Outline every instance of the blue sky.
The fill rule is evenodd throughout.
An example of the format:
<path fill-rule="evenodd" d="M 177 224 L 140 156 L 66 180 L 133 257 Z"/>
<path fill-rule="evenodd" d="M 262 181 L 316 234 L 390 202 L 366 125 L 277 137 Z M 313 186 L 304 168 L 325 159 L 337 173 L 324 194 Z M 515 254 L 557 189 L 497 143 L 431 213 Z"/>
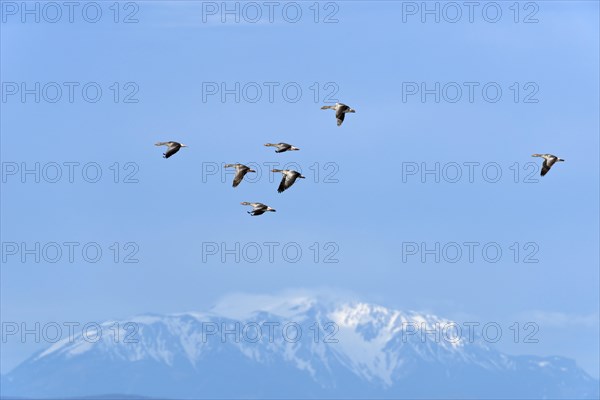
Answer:
<path fill-rule="evenodd" d="M 147 312 L 163 313 L 206 309 L 229 292 L 274 293 L 293 288 L 350 292 L 357 298 L 402 309 L 427 310 L 445 317 L 465 320 L 539 323 L 540 344 L 502 343 L 502 350 L 518 354 L 562 355 L 574 358 L 593 376 L 598 377 L 599 79 L 598 3 L 590 1 L 538 2 L 537 23 L 529 23 L 513 21 L 512 2 L 500 2 L 503 17 L 496 23 L 487 22 L 476 9 L 474 22 L 421 22 L 417 14 L 402 22 L 402 2 L 343 1 L 337 3 L 336 23 L 313 22 L 312 2 L 299 2 L 304 14 L 298 23 L 289 23 L 276 11 L 273 24 L 264 18 L 257 23 L 220 21 L 218 15 L 202 20 L 202 2 L 138 2 L 137 23 L 114 23 L 110 3 L 103 3 L 100 22 L 88 24 L 76 11 L 74 23 L 23 22 L 11 14 L 1 26 L 1 81 L 28 84 L 58 82 L 96 83 L 104 90 L 98 103 L 86 102 L 77 88 L 72 104 L 64 96 L 56 103 L 11 95 L 2 103 L 1 154 L 3 165 L 98 162 L 103 174 L 99 183 L 88 183 L 77 174 L 72 184 L 64 177 L 57 183 L 26 181 L 11 175 L 1 184 L 2 243 L 97 242 L 104 251 L 102 261 L 21 262 L 18 256 L 9 256 L 1 269 L 1 302 L 2 322 L 99 321 Z M 477 256 L 475 263 L 420 262 L 417 256 L 401 262 L 404 242 L 499 243 L 505 257 L 493 264 Z M 304 254 L 300 262 L 222 262 L 215 256 L 202 263 L 203 242 L 228 243 L 298 243 Z M 409 163 L 432 166 L 436 163 L 499 163 L 503 176 L 494 184 L 476 175 L 474 182 L 440 183 L 411 176 L 402 183 L 402 169 Z M 503 95 L 495 104 L 485 100 L 477 88 L 472 104 L 464 95 L 457 103 L 413 96 L 403 103 L 403 82 L 448 83 L 497 83 Z M 264 93 L 258 102 L 212 96 L 203 101 L 203 83 L 278 83 L 278 89 L 291 82 L 303 90 L 296 103 L 288 102 L 277 88 L 272 103 Z M 243 182 L 236 190 L 216 176 L 202 177 L 203 168 L 229 162 L 259 163 L 262 175 L 256 183 Z M 511 164 L 541 163 L 532 153 L 553 153 L 567 160 L 535 183 L 512 182 Z M 265 162 L 298 162 L 307 178 L 282 194 L 276 193 L 277 179 L 269 182 Z M 339 100 L 357 109 L 338 129 L 332 110 L 320 111 L 327 82 L 334 82 Z M 43 344 L 11 342 L 2 346 L 2 372 L 8 371 Z M 539 263 L 513 262 L 509 247 L 513 242 L 537 244 Z M 136 242 L 138 263 L 113 263 L 109 245 Z M 309 245 L 336 242 L 338 263 L 313 262 Z M 118 162 L 122 172 L 126 162 L 136 163 L 138 183 L 114 183 L 110 166 Z M 166 161 L 154 142 L 176 139 L 190 146 Z M 122 96 L 128 81 L 137 86 L 136 103 L 113 102 L 112 84 L 118 81 Z M 277 213 L 250 218 L 240 201 L 261 201 L 277 209 Z M 299 152 L 276 154 L 263 143 L 285 141 L 302 148 Z M 526 83 L 535 84 L 537 103 L 523 103 Z M 335 163 L 337 183 L 324 183 L 325 164 Z M 521 90 L 518 103 L 513 100 L 515 81 Z M 317 101 L 313 98 L 315 81 L 321 89 Z M 317 163 L 320 174 L 317 180 L 311 167 Z"/>

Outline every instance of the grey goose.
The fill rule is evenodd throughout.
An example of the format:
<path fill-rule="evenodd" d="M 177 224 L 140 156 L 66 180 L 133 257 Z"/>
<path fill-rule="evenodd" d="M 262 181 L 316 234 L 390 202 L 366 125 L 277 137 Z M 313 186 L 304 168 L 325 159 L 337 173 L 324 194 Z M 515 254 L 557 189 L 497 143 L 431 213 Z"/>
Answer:
<path fill-rule="evenodd" d="M 276 212 L 276 210 L 262 203 L 254 202 L 256 203 L 246 202 L 242 202 L 241 205 L 249 206 L 253 206 L 253 210 L 248 212 L 250 215 L 255 216 L 261 215 L 268 211 L 271 212 Z"/>
<path fill-rule="evenodd" d="M 300 150 L 300 149 L 292 145 L 285 143 L 268 143 L 263 146 L 270 147 L 274 147 L 278 148 L 274 151 L 277 153 L 280 153 L 288 151 L 296 151 Z"/>
<path fill-rule="evenodd" d="M 544 159 L 542 166 L 540 175 L 545 176 L 556 162 L 564 162 L 565 160 L 551 154 L 533 154 L 532 157 L 540 157 Z"/>
<path fill-rule="evenodd" d="M 306 179 L 299 172 L 292 170 L 285 170 L 273 169 L 272 172 L 280 172 L 283 176 L 277 191 L 281 193 L 291 187 L 295 182 L 297 178 Z"/>
<path fill-rule="evenodd" d="M 167 146 L 167 151 L 163 154 L 163 158 L 168 158 L 177 153 L 180 149 L 184 147 L 188 147 L 187 145 L 179 143 L 180 142 L 171 141 L 167 141 L 169 142 L 161 142 L 155 143 L 155 146 Z"/>
<path fill-rule="evenodd" d="M 336 104 L 332 106 L 328 105 L 322 106 L 321 109 L 323 110 L 327 109 L 331 109 L 335 110 L 336 114 L 335 114 L 337 122 L 337 126 L 341 126 L 344 120 L 346 112 L 347 113 L 355 113 L 356 111 L 348 106 L 342 103 L 336 103 Z"/>
<path fill-rule="evenodd" d="M 246 174 L 249 172 L 255 173 L 256 171 L 243 164 L 238 163 L 236 164 L 227 164 L 223 167 L 228 168 L 234 168 L 236 169 L 236 173 L 234 177 L 232 186 L 235 188 L 236 187 L 240 184 Z"/>

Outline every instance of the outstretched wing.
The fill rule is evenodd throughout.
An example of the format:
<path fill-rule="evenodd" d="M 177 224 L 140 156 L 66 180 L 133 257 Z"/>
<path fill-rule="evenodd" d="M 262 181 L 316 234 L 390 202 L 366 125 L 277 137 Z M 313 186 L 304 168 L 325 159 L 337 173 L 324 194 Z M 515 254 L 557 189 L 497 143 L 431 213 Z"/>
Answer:
<path fill-rule="evenodd" d="M 180 150 L 181 146 L 179 143 L 170 143 L 168 148 L 164 156 L 165 158 L 169 158 Z"/>
<path fill-rule="evenodd" d="M 292 174 L 290 175 L 284 175 L 278 189 L 278 192 L 281 193 L 289 188 L 293 185 L 297 178 L 297 174 Z"/>
<path fill-rule="evenodd" d="M 339 108 L 336 112 L 337 126 L 341 126 L 343 122 L 345 117 L 345 112 L 341 109 L 343 108 Z"/>
<path fill-rule="evenodd" d="M 277 147 L 277 151 L 275 152 L 284 152 L 290 149 L 291 147 L 292 146 L 286 143 L 279 143 Z"/>
<path fill-rule="evenodd" d="M 287 189 L 285 182 L 286 182 L 286 177 L 285 175 L 283 176 L 277 191 L 279 192 L 277 193 L 281 193 Z"/>
<path fill-rule="evenodd" d="M 246 168 L 240 168 L 238 169 L 233 181 L 233 187 L 237 187 L 241 182 L 248 171 L 248 169 Z"/>
<path fill-rule="evenodd" d="M 551 167 L 552 166 L 548 164 L 547 160 L 544 160 L 541 171 L 541 176 L 545 176 L 547 174 Z"/>

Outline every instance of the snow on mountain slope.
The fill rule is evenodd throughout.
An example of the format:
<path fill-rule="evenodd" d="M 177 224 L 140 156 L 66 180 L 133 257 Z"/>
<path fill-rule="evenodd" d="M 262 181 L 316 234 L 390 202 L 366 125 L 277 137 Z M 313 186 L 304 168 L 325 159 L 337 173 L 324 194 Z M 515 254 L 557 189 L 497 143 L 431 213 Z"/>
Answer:
<path fill-rule="evenodd" d="M 234 297 L 218 305 L 209 312 L 193 312 L 169 315 L 141 315 L 126 321 L 108 321 L 70 341 L 68 337 L 35 355 L 2 378 L 2 395 L 42 397 L 96 395 L 111 393 L 179 398 L 275 397 L 312 398 L 367 397 L 373 398 L 434 397 L 592 398 L 598 398 L 598 384 L 569 360 L 557 357 L 508 356 L 500 353 L 480 338 L 423 336 L 415 327 L 423 327 L 432 332 L 452 325 L 451 321 L 431 315 L 394 310 L 367 303 L 330 302 L 305 296 L 281 299 L 265 296 L 257 303 Z"/>

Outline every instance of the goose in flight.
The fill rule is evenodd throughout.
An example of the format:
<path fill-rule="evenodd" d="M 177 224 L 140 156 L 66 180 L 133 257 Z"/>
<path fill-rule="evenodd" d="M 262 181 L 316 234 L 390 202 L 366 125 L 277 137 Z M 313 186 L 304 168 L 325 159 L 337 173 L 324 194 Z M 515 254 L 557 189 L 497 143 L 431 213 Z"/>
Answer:
<path fill-rule="evenodd" d="M 271 147 L 275 147 L 278 149 L 274 152 L 279 153 L 287 151 L 295 151 L 300 150 L 300 149 L 292 145 L 285 143 L 278 143 L 274 144 L 272 143 L 268 143 L 263 146 Z"/>
<path fill-rule="evenodd" d="M 556 162 L 564 162 L 565 160 L 551 154 L 533 154 L 532 157 L 540 157 L 544 159 L 542 166 L 541 172 L 541 176 L 545 176 L 551 168 Z"/>
<path fill-rule="evenodd" d="M 285 170 L 273 169 L 272 172 L 282 172 L 283 176 L 277 191 L 281 193 L 289 188 L 293 185 L 297 178 L 302 178 L 302 179 L 306 178 L 299 173 L 299 172 L 291 170 Z"/>
<path fill-rule="evenodd" d="M 187 145 L 179 143 L 180 142 L 171 141 L 167 141 L 169 142 L 159 142 L 154 145 L 157 146 L 163 146 L 163 145 L 168 147 L 166 152 L 164 153 L 163 154 L 163 158 L 169 158 L 180 150 L 180 148 L 184 147 L 188 147 Z"/>
<path fill-rule="evenodd" d="M 253 206 L 253 210 L 248 212 L 250 215 L 255 216 L 261 215 L 268 211 L 272 212 L 276 212 L 276 210 L 264 204 L 260 203 L 259 203 L 242 202 L 241 205 L 249 206 Z"/>
<path fill-rule="evenodd" d="M 332 106 L 328 105 L 322 106 L 321 109 L 323 110 L 328 109 L 332 109 L 336 111 L 337 126 L 341 126 L 344 120 L 346 112 L 347 113 L 355 113 L 356 111 L 348 106 L 342 103 L 336 103 L 336 104 Z"/>
<path fill-rule="evenodd" d="M 244 177 L 248 172 L 252 172 L 255 173 L 256 171 L 252 169 L 245 165 L 237 163 L 238 164 L 227 164 L 223 167 L 228 168 L 236 168 L 236 172 L 235 176 L 233 180 L 233 185 L 231 185 L 235 188 L 240 184 Z"/>

